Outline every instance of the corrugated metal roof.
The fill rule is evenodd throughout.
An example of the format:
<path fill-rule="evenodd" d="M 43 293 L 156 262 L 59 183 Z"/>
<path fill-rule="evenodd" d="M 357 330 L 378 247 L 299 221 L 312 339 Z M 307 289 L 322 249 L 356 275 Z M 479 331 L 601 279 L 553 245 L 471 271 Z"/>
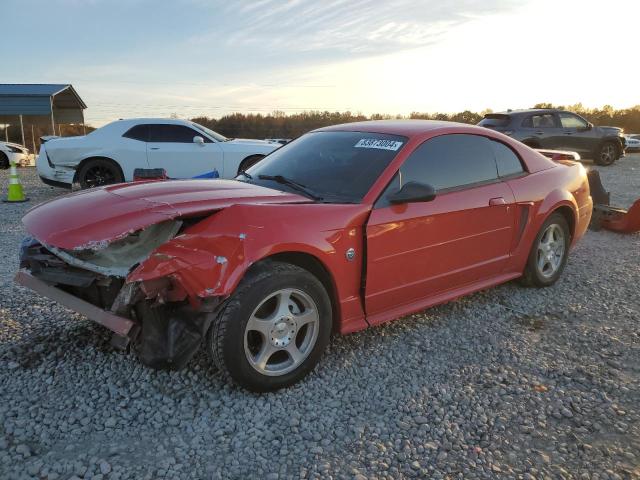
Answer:
<path fill-rule="evenodd" d="M 88 108 L 71 84 L 0 84 L 0 118 L 15 115 L 50 115 L 53 107 L 54 112 L 64 110 L 69 114 L 75 111 L 74 117 L 82 119 L 82 109 Z"/>
<path fill-rule="evenodd" d="M 0 84 L 0 95 L 21 96 L 21 95 L 30 96 L 52 96 L 72 86 L 69 84 Z"/>

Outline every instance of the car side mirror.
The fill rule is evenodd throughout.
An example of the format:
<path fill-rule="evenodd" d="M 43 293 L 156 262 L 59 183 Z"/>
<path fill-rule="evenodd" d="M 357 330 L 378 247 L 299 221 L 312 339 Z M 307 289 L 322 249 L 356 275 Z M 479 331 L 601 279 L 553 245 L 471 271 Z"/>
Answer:
<path fill-rule="evenodd" d="M 592 130 L 594 125 L 592 123 L 588 122 L 586 126 L 582 128 L 581 128 L 578 130 L 587 131 Z"/>
<path fill-rule="evenodd" d="M 199 136 L 195 136 L 194 135 L 193 140 L 194 143 L 199 145 L 202 146 L 204 145 L 204 141 L 203 137 Z"/>
<path fill-rule="evenodd" d="M 434 200 L 436 196 L 436 192 L 432 185 L 415 182 L 407 182 L 397 191 L 391 194 L 387 197 L 388 201 L 393 204 L 399 204 L 417 202 L 428 202 Z"/>

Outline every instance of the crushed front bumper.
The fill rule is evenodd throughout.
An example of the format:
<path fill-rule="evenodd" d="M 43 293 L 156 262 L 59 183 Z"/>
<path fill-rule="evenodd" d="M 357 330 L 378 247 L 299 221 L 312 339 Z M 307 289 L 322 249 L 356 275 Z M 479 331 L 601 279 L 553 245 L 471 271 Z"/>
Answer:
<path fill-rule="evenodd" d="M 60 289 L 50 285 L 34 276 L 25 270 L 19 270 L 14 278 L 15 282 L 59 303 L 77 312 L 102 325 L 121 337 L 125 337 L 129 338 L 137 329 L 137 324 L 132 320 L 113 314 Z"/>

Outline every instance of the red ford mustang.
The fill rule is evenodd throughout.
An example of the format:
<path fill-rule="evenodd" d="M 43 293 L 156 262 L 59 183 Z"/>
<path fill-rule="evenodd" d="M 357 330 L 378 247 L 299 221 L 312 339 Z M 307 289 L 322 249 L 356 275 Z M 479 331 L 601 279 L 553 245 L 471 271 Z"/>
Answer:
<path fill-rule="evenodd" d="M 222 373 L 242 386 L 257 391 L 273 390 L 297 382 L 317 364 L 333 330 L 345 335 L 521 276 L 526 284 L 542 287 L 553 284 L 563 271 L 570 247 L 585 233 L 593 207 L 584 168 L 579 163 L 551 160 L 498 132 L 462 124 L 422 121 L 382 121 L 340 125 L 312 131 L 274 152 L 234 180 L 151 181 L 103 187 L 66 196 L 33 208 L 22 220 L 31 236 L 23 242 L 17 281 L 84 314 L 114 331 L 114 343 L 124 348 L 131 342 L 144 364 L 160 368 L 182 368 L 203 343 Z"/>

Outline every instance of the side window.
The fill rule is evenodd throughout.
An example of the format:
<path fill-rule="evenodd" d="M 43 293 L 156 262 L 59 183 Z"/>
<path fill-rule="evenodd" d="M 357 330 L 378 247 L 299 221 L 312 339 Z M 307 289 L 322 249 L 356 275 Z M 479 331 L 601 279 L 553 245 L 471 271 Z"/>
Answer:
<path fill-rule="evenodd" d="M 437 190 L 443 190 L 497 179 L 497 172 L 494 154 L 490 140 L 481 136 L 462 134 L 451 134 L 433 138 L 420 145 L 407 159 L 400 169 L 400 179 L 402 184 L 413 181 L 430 184 Z"/>
<path fill-rule="evenodd" d="M 581 129 L 587 127 L 587 122 L 583 119 L 574 114 L 566 113 L 560 113 L 559 115 L 562 128 L 574 128 Z"/>
<path fill-rule="evenodd" d="M 527 118 L 523 121 L 522 126 L 526 128 L 554 128 L 556 127 L 554 119 L 553 114 L 541 114 L 537 115 L 534 115 Z"/>
<path fill-rule="evenodd" d="M 122 135 L 123 137 L 141 141 L 146 143 L 148 139 L 148 125 L 140 124 L 142 125 L 137 125 L 132 127 Z"/>
<path fill-rule="evenodd" d="M 202 136 L 206 143 L 211 143 L 211 141 L 202 134 L 186 126 L 169 124 L 154 124 L 149 126 L 149 142 L 176 143 L 193 143 L 193 138 L 196 136 Z"/>
<path fill-rule="evenodd" d="M 496 160 L 498 173 L 499 177 L 505 177 L 522 173 L 524 172 L 521 161 L 512 149 L 499 141 L 491 140 L 490 142 L 493 148 Z"/>

